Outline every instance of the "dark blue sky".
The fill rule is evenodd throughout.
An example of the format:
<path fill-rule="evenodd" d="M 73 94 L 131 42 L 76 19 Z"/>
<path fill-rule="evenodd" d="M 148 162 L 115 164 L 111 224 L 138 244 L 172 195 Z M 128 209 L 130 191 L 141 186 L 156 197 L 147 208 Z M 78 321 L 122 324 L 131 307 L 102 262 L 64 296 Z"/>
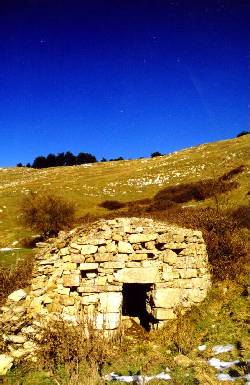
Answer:
<path fill-rule="evenodd" d="M 36 156 L 70 150 L 74 153 L 91 152 L 99 158 L 121 156 L 125 158 L 148 156 L 155 150 L 164 153 L 201 143 L 229 138 L 247 129 L 248 32 L 248 10 L 247 1 L 237 0 L 204 0 L 200 1 L 172 0 L 133 1 L 125 0 L 80 1 L 70 0 L 0 0 L 0 166 L 11 166 L 20 161 L 24 163 L 31 162 Z"/>

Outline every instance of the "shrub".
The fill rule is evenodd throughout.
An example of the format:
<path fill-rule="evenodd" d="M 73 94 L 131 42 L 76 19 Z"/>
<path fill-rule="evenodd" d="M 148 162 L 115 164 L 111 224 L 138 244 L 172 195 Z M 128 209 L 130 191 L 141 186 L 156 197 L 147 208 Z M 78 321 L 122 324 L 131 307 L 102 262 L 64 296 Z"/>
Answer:
<path fill-rule="evenodd" d="M 199 201 L 204 200 L 229 191 L 238 187 L 238 183 L 234 181 L 226 181 L 221 178 L 215 179 L 210 179 L 189 183 L 176 185 L 177 186 L 171 186 L 161 190 L 152 198 L 156 201 L 163 200 L 167 200 L 172 201 L 178 203 L 184 203 L 193 200 Z"/>
<path fill-rule="evenodd" d="M 237 223 L 237 227 L 240 228 L 246 228 L 250 229 L 250 207 L 248 206 L 240 206 L 234 210 L 229 210 L 229 214 L 233 220 Z"/>
<path fill-rule="evenodd" d="M 44 329 L 41 337 L 39 353 L 39 362 L 43 368 L 50 368 L 52 371 L 60 365 L 65 365 L 73 372 L 75 372 L 79 366 L 79 364 L 85 362 L 101 371 L 102 367 L 107 359 L 110 359 L 113 353 L 109 341 L 98 331 L 94 330 L 92 326 L 85 323 L 83 321 L 76 325 L 69 324 L 68 322 L 62 320 L 58 320 L 49 323 L 47 327 Z"/>
<path fill-rule="evenodd" d="M 31 192 L 29 195 L 24 198 L 21 204 L 20 213 L 20 220 L 23 225 L 32 229 L 40 232 L 44 235 L 48 236 L 55 235 L 62 229 L 70 227 L 74 223 L 75 217 L 75 208 L 74 204 L 60 197 L 44 193 L 35 193 L 37 194 Z"/>
<path fill-rule="evenodd" d="M 23 238 L 20 240 L 19 241 L 19 245 L 23 248 L 31 248 L 31 249 L 36 247 L 36 243 L 39 242 L 43 241 L 43 237 L 39 235 L 35 236 L 32 236 L 28 237 L 28 236 Z"/>
<path fill-rule="evenodd" d="M 153 201 L 152 202 L 149 206 L 148 206 L 146 210 L 150 212 L 151 211 L 162 210 L 166 210 L 177 206 L 177 203 L 171 200 L 165 199 L 158 199 Z"/>
<path fill-rule="evenodd" d="M 32 277 L 32 271 L 34 263 L 34 258 L 33 254 L 29 254 L 27 257 L 21 260 L 15 265 L 10 267 L 6 266 L 0 266 L 0 304 L 1 306 L 9 294 L 18 289 L 26 287 L 29 283 L 29 282 Z"/>
<path fill-rule="evenodd" d="M 105 208 L 109 210 L 116 210 L 122 208 L 126 206 L 126 204 L 122 202 L 114 200 L 107 200 L 103 202 L 98 206 Z"/>
<path fill-rule="evenodd" d="M 241 165 L 237 167 L 222 175 L 219 179 L 223 181 L 229 180 L 234 176 L 244 171 L 245 167 L 244 165 Z"/>

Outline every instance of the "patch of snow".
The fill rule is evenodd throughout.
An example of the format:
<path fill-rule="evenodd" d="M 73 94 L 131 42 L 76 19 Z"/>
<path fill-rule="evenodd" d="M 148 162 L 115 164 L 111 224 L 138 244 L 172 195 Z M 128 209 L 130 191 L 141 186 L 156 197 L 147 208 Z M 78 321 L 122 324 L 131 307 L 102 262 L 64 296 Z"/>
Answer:
<path fill-rule="evenodd" d="M 217 375 L 217 379 L 220 381 L 234 381 L 240 377 L 233 377 L 228 374 L 222 373 L 221 373 Z"/>
<path fill-rule="evenodd" d="M 22 249 L 20 248 L 15 248 L 7 247 L 3 247 L 5 248 L 0 248 L 0 252 L 9 251 Z"/>
<path fill-rule="evenodd" d="M 171 380 L 171 379 L 170 375 L 164 372 L 162 372 L 157 375 L 152 376 L 134 375 L 128 375 L 130 376 L 123 375 L 119 375 L 113 372 L 103 377 L 104 380 L 109 381 L 119 381 L 129 383 L 146 384 L 152 380 L 156 379 L 163 380 Z"/>
<path fill-rule="evenodd" d="M 201 351 L 205 351 L 207 347 L 205 344 L 203 345 L 198 346 L 198 350 Z"/>
<path fill-rule="evenodd" d="M 238 360 L 234 361 L 222 361 L 216 358 L 211 358 L 208 362 L 209 365 L 212 366 L 218 370 L 222 370 L 227 369 L 236 364 L 240 362 Z"/>
<path fill-rule="evenodd" d="M 226 344 L 228 345 L 217 345 L 212 348 L 213 352 L 213 353 L 217 355 L 217 354 L 224 353 L 232 351 L 235 347 L 235 346 L 231 344 Z"/>

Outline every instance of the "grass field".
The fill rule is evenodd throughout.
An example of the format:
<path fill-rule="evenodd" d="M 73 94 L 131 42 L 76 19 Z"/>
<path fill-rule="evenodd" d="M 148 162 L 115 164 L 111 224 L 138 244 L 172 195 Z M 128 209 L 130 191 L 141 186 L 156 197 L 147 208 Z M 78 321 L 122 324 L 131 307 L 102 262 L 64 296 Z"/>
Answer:
<path fill-rule="evenodd" d="M 250 172 L 249 151 L 250 145 L 249 134 L 239 138 L 201 145 L 159 157 L 124 161 L 109 162 L 67 167 L 50 168 L 41 170 L 28 168 L 0 168 L 0 247 L 9 246 L 15 241 L 31 234 L 28 230 L 22 228 L 18 223 L 18 211 L 21 200 L 29 191 L 44 191 L 54 193 L 73 201 L 77 206 L 77 215 L 82 216 L 87 214 L 102 215 L 108 211 L 98 206 L 102 201 L 114 199 L 123 202 L 153 197 L 157 192 L 165 187 L 182 183 L 190 182 L 217 177 L 230 170 L 241 165 L 246 167 L 241 174 L 237 175 L 235 180 L 239 182 L 240 187 L 223 196 L 220 201 L 221 206 L 232 207 L 247 203 L 247 194 L 249 190 L 249 176 Z M 212 201 L 208 200 L 204 202 L 191 202 L 188 204 L 203 205 L 212 205 Z"/>

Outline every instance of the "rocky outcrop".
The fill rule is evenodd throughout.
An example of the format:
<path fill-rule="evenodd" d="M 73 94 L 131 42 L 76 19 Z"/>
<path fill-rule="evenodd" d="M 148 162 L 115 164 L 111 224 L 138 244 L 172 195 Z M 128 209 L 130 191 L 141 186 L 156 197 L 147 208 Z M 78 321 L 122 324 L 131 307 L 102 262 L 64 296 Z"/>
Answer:
<path fill-rule="evenodd" d="M 36 263 L 30 288 L 16 291 L 10 295 L 5 305 L 1 309 L 1 327 L 4 332 L 4 339 L 12 358 L 19 358 L 35 352 L 41 329 L 51 319 L 61 319 L 76 324 L 82 319 L 90 321 L 94 328 L 108 334 L 115 331 L 121 327 L 123 318 L 135 316 L 152 328 L 159 328 L 170 319 L 175 319 L 179 308 L 185 309 L 200 302 L 205 298 L 210 284 L 206 248 L 201 232 L 169 225 L 149 219 L 135 218 L 119 218 L 111 220 L 101 220 L 92 225 L 90 229 L 77 228 L 67 233 L 61 231 L 58 237 L 45 245 L 36 256 Z"/>

